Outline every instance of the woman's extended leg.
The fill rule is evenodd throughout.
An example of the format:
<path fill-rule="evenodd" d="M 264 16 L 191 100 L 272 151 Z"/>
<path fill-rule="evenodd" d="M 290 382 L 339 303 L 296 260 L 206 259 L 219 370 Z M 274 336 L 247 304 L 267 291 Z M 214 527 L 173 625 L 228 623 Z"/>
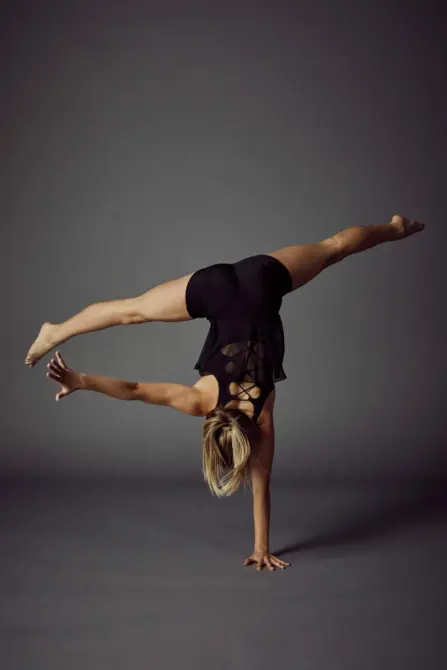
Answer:
<path fill-rule="evenodd" d="M 425 225 L 417 222 L 408 220 L 401 216 L 394 215 L 390 223 L 365 226 L 352 226 L 338 232 L 326 239 L 312 244 L 300 244 L 288 246 L 268 254 L 280 260 L 288 269 L 292 277 L 292 291 L 302 286 L 318 275 L 325 268 L 341 260 L 349 255 L 366 250 L 385 242 L 399 240 L 424 229 Z"/>
<path fill-rule="evenodd" d="M 187 284 L 193 273 L 159 284 L 138 297 L 113 300 L 91 304 L 78 313 L 61 323 L 55 324 L 47 322 L 43 324 L 39 334 L 26 355 L 25 363 L 32 367 L 48 352 L 74 336 L 119 325 L 138 324 L 151 321 L 187 321 L 192 319 L 187 310 L 185 295 Z"/>

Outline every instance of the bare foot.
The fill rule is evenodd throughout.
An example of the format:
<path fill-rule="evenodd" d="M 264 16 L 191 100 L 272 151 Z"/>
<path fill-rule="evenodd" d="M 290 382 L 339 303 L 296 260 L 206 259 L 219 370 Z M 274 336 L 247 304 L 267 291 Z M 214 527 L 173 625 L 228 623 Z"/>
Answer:
<path fill-rule="evenodd" d="M 48 351 L 50 351 L 56 344 L 54 337 L 55 324 L 45 322 L 41 328 L 39 334 L 27 353 L 25 360 L 25 364 L 32 368 Z"/>
<path fill-rule="evenodd" d="M 421 231 L 425 228 L 425 224 L 412 220 L 410 220 L 402 216 L 398 215 L 394 215 L 392 218 L 391 223 L 399 232 L 399 237 L 406 237 Z"/>

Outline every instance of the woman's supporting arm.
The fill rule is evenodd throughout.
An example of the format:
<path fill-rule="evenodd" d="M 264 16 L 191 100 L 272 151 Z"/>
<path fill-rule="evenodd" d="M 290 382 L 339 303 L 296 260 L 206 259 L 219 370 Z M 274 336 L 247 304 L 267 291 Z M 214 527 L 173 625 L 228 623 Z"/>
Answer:
<path fill-rule="evenodd" d="M 256 552 L 269 552 L 270 501 L 270 480 L 273 461 L 275 441 L 274 438 L 274 422 L 272 413 L 267 413 L 262 424 L 260 424 L 261 436 L 255 453 L 253 456 L 251 472 L 253 495 L 254 540 L 254 548 Z"/>
<path fill-rule="evenodd" d="M 261 433 L 259 448 L 254 451 L 252 465 L 252 474 L 254 517 L 254 552 L 244 562 L 244 566 L 256 562 L 258 570 L 262 570 L 263 565 L 267 565 L 269 570 L 274 570 L 278 567 L 282 570 L 290 564 L 270 553 L 269 544 L 270 504 L 270 480 L 274 451 L 274 436 L 273 411 L 265 412 L 265 417 L 260 425 Z"/>
<path fill-rule="evenodd" d="M 253 502 L 254 524 L 254 551 L 256 552 L 269 553 L 269 537 L 270 515 L 270 491 L 269 486 L 267 483 L 265 487 L 256 489 L 253 490 Z"/>

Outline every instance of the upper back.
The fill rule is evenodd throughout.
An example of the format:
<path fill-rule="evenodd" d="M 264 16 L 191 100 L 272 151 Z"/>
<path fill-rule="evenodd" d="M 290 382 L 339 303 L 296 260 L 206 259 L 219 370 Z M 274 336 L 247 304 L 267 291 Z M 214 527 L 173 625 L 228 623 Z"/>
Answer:
<path fill-rule="evenodd" d="M 276 396 L 276 390 L 274 386 L 268 393 L 263 402 L 261 409 L 257 412 L 255 403 L 250 399 L 240 399 L 236 397 L 232 397 L 228 402 L 224 402 L 223 395 L 220 391 L 220 385 L 216 376 L 212 374 L 208 374 L 201 377 L 194 386 L 202 392 L 203 396 L 202 412 L 201 415 L 205 416 L 210 412 L 218 405 L 237 408 L 241 410 L 256 421 L 259 426 L 263 423 L 267 415 L 272 414 Z"/>

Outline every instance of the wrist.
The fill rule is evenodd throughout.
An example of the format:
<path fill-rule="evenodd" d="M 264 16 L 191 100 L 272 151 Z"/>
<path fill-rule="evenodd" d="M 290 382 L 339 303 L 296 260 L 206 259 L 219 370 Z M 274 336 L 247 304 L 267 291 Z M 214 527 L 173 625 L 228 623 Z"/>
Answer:
<path fill-rule="evenodd" d="M 88 388 L 88 376 L 84 373 L 78 373 L 78 378 L 79 390 L 87 390 Z"/>

